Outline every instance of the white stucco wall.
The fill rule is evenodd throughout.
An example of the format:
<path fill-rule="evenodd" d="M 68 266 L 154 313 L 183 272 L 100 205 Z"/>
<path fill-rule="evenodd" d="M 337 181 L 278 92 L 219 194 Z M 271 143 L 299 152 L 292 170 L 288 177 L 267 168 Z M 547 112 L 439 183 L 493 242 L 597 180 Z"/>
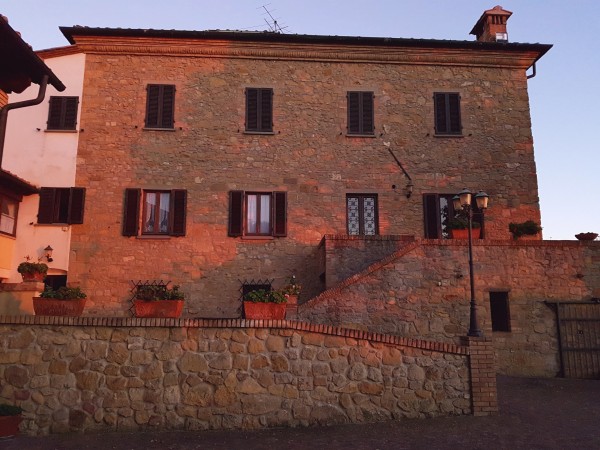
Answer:
<path fill-rule="evenodd" d="M 61 56 L 43 58 L 45 62 L 65 85 L 67 90 L 60 92 L 56 91 L 52 86 L 48 86 L 45 98 L 40 105 L 13 110 L 9 112 L 3 163 L 4 169 L 39 187 L 73 187 L 75 181 L 76 161 L 80 122 L 85 60 L 85 54 L 78 53 Z M 71 229 L 70 225 L 37 225 L 37 216 L 39 201 L 39 195 L 25 196 L 19 207 L 15 246 L 13 258 L 13 272 L 7 282 L 20 282 L 20 276 L 15 269 L 27 254 L 34 260 L 43 255 L 43 249 L 49 245 L 54 249 L 53 262 L 49 263 L 43 259 L 49 266 L 49 274 L 65 274 L 68 268 Z M 46 131 L 46 126 L 50 96 L 78 96 L 80 100 L 78 109 L 77 130 L 73 132 L 57 131 Z M 9 103 L 35 98 L 38 94 L 39 86 L 33 85 L 21 94 L 13 94 L 9 96 Z"/>

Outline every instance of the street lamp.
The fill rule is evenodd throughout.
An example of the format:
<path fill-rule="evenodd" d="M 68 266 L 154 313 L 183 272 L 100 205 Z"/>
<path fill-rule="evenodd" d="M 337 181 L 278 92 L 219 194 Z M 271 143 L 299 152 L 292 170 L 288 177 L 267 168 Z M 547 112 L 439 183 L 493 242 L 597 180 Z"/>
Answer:
<path fill-rule="evenodd" d="M 471 202 L 472 193 L 466 188 L 453 197 L 453 204 L 455 211 L 463 211 L 466 215 L 468 219 L 468 243 L 469 265 L 470 287 L 471 294 L 470 305 L 470 320 L 468 336 L 472 336 L 479 337 L 483 336 L 483 332 L 479 327 L 477 316 L 477 306 L 475 300 L 474 278 L 472 246 L 472 224 L 473 210 Z M 484 191 L 479 191 L 475 196 L 477 208 L 483 213 L 487 207 L 489 197 Z"/>

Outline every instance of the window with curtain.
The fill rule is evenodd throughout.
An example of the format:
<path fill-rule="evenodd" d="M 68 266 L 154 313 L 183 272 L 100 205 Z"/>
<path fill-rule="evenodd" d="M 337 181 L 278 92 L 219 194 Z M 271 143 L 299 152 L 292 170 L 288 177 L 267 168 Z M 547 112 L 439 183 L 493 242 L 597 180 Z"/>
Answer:
<path fill-rule="evenodd" d="M 14 236 L 16 231 L 15 229 L 17 214 L 18 206 L 18 202 L 5 196 L 0 195 L 0 233 L 2 233 Z"/>

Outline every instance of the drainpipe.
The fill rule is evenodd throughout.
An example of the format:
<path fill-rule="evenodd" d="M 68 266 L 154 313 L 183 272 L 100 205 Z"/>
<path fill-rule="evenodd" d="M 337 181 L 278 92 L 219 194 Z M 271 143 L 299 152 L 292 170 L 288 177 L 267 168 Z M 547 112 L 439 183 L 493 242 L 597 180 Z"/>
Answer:
<path fill-rule="evenodd" d="M 47 85 L 49 79 L 48 75 L 44 75 L 42 81 L 39 86 L 38 96 L 34 99 L 8 104 L 0 109 L 0 170 L 2 166 L 3 153 L 7 123 L 8 113 L 10 110 L 33 106 L 41 103 L 44 99 Z"/>
<path fill-rule="evenodd" d="M 536 76 L 536 66 L 535 62 L 532 66 L 532 70 L 533 70 L 531 75 L 527 75 L 527 79 L 530 79 Z"/>

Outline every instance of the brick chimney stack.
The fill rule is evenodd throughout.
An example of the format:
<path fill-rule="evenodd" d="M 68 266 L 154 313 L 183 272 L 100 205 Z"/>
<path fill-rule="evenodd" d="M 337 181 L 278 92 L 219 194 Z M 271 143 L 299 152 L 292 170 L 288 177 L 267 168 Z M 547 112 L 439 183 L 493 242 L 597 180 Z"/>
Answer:
<path fill-rule="evenodd" d="M 500 6 L 496 6 L 493 8 L 484 12 L 473 28 L 470 33 L 476 36 L 478 42 L 508 42 L 507 26 L 506 25 L 508 19 L 512 14 L 512 12 L 505 10 Z"/>

